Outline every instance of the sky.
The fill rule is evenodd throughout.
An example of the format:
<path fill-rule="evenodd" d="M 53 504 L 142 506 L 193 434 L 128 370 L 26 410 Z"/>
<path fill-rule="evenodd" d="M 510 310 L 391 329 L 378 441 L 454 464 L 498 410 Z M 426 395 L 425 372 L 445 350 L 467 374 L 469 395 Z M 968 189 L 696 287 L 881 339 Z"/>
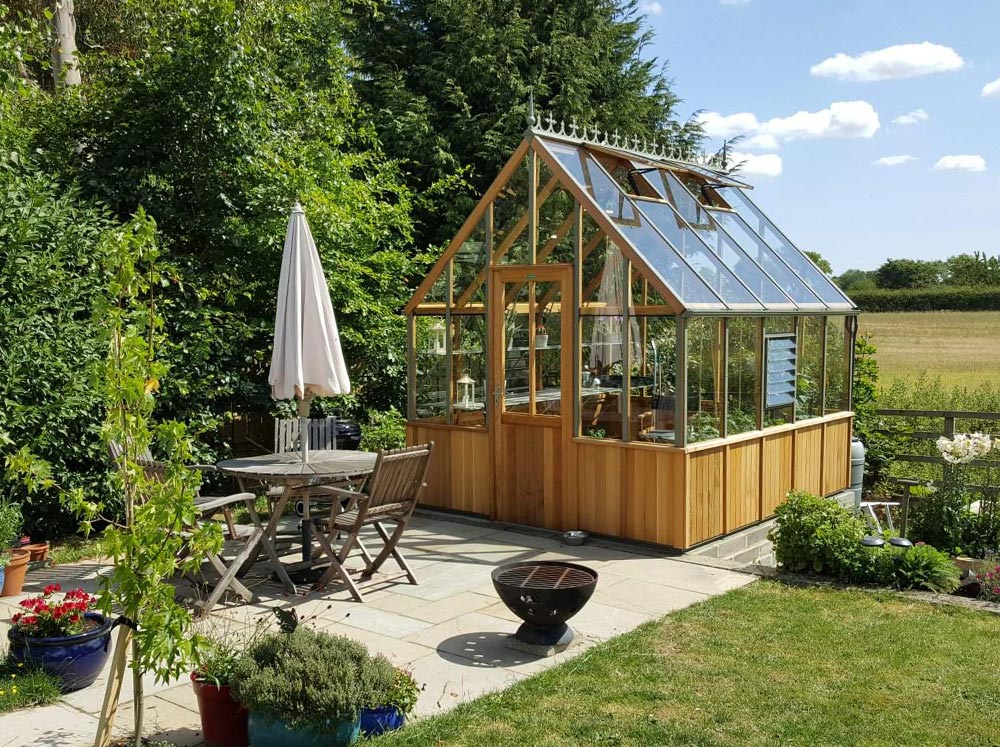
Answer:
<path fill-rule="evenodd" d="M 800 249 L 820 251 L 838 273 L 850 268 L 873 269 L 889 258 L 938 259 L 974 250 L 1000 255 L 1000 45 L 996 41 L 1000 20 L 999 0 L 642 0 L 639 5 L 656 37 L 644 54 L 667 62 L 675 93 L 683 100 L 677 112 L 682 119 L 699 112 L 713 149 L 734 135 L 746 136 L 735 148 L 755 200 Z"/>

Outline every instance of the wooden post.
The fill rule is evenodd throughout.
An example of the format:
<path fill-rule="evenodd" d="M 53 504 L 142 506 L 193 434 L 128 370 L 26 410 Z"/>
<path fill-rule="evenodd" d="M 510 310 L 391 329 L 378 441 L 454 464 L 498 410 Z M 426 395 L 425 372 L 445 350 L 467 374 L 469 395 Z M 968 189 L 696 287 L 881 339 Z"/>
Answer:
<path fill-rule="evenodd" d="M 104 700 L 99 718 L 98 728 L 93 747 L 107 747 L 111 740 L 127 664 L 126 659 L 132 637 L 132 629 L 125 625 L 120 625 L 116 640 L 114 656 L 106 688 Z"/>

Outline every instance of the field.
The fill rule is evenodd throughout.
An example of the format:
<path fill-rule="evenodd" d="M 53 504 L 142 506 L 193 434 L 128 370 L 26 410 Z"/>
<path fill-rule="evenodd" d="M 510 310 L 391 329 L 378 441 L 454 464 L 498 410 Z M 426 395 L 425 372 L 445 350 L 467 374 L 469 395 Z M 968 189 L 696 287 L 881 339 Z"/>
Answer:
<path fill-rule="evenodd" d="M 859 318 L 860 333 L 872 333 L 877 352 L 881 383 L 887 387 L 896 379 L 915 379 L 924 371 L 931 379 L 939 376 L 945 388 L 960 387 L 973 388 L 985 383 L 1000 391 L 1000 312 L 945 312 L 863 313 Z"/>

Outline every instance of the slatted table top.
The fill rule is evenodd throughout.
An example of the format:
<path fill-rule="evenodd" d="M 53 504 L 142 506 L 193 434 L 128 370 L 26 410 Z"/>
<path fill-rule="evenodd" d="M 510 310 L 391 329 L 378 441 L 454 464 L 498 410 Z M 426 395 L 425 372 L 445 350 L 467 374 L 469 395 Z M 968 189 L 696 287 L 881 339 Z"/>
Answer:
<path fill-rule="evenodd" d="M 339 450 L 317 450 L 309 452 L 309 461 L 303 463 L 300 452 L 292 452 L 224 460 L 216 465 L 217 469 L 231 476 L 262 480 L 268 482 L 324 482 L 365 476 L 373 471 L 377 456 L 375 452 Z"/>

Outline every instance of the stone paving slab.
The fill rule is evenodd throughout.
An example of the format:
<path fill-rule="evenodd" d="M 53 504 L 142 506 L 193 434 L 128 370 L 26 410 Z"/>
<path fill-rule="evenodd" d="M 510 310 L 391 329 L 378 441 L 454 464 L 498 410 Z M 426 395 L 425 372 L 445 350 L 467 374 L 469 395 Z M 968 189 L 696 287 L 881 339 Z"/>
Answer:
<path fill-rule="evenodd" d="M 293 596 L 255 569 L 245 581 L 259 597 L 252 605 L 230 600 L 220 605 L 197 627 L 216 636 L 243 635 L 258 625 L 275 628 L 274 608 L 295 609 L 302 624 L 359 641 L 398 664 L 409 668 L 423 687 L 416 709 L 417 717 L 434 714 L 509 685 L 580 654 L 588 648 L 664 614 L 754 581 L 751 575 L 684 562 L 674 557 L 597 541 L 581 547 L 565 546 L 556 535 L 516 530 L 483 522 L 449 521 L 436 517 L 415 519 L 400 545 L 421 583 L 412 586 L 389 561 L 385 572 L 360 585 L 367 603 L 359 604 L 335 582 L 324 592 L 305 590 Z M 507 640 L 521 622 L 498 600 L 489 576 L 499 563 L 525 559 L 547 559 L 580 562 L 598 571 L 600 578 L 592 601 L 571 621 L 577 636 L 571 648 L 553 657 L 541 659 L 508 647 Z M 92 743 L 106 679 L 104 675 L 94 686 L 67 696 L 59 704 L 0 716 L 0 747 L 31 745 L 85 747 Z M 202 744 L 197 706 L 188 677 L 156 685 L 150 676 L 143 681 L 146 697 L 145 734 L 192 747 Z M 29 573 L 24 596 L 37 593 L 48 583 L 61 583 L 64 589 L 80 586 L 93 591 L 107 567 L 95 561 L 77 563 Z M 132 683 L 127 676 L 115 733 L 125 734 L 132 725 Z M 16 608 L 17 598 L 0 600 L 0 618 L 7 619 Z M 189 594 L 190 586 L 178 583 L 179 594 Z M 346 566 L 360 568 L 360 559 L 353 559 Z M 375 548 L 378 538 L 363 535 Z"/>

